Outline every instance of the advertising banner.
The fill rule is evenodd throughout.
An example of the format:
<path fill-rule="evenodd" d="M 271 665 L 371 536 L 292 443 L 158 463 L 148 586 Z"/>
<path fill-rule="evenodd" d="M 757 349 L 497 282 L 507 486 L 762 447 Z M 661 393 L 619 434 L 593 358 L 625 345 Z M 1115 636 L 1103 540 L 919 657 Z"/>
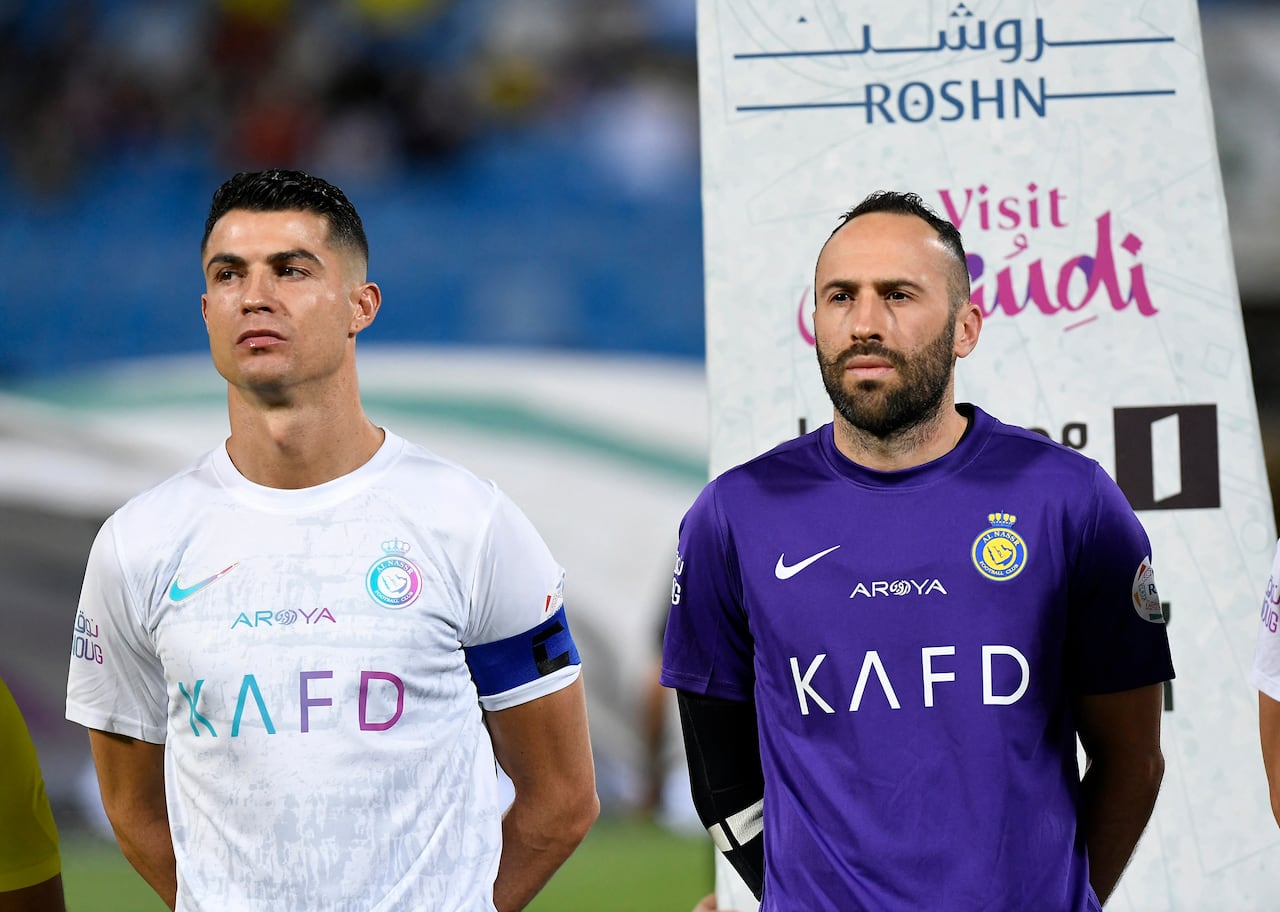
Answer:
<path fill-rule="evenodd" d="M 1275 544 L 1275 530 L 1232 258 L 1196 6 L 1193 0 L 1079 0 L 1069 3 L 934 0 L 795 2 L 784 0 L 699 0 L 699 37 L 711 473 L 715 474 L 832 419 L 813 351 L 812 314 L 814 260 L 841 213 L 877 189 L 913 190 L 962 231 L 974 296 L 986 319 L 977 350 L 957 365 L 957 400 L 974 402 L 1004 421 L 1033 428 L 1097 460 L 1118 482 L 1151 536 L 1156 579 L 1168 621 L 1177 679 L 1166 686 L 1163 743 L 1167 769 L 1154 817 L 1109 907 L 1136 911 L 1274 908 L 1274 877 L 1266 867 L 1280 834 L 1271 817 L 1256 734 L 1256 695 L 1248 681 L 1260 595 Z"/>

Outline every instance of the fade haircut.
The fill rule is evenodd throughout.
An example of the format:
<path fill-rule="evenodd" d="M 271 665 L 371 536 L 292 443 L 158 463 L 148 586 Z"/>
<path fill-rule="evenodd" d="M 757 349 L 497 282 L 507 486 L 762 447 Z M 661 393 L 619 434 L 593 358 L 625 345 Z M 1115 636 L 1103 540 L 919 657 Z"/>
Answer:
<path fill-rule="evenodd" d="M 912 216 L 921 219 L 936 231 L 943 246 L 953 257 L 954 263 L 947 282 L 950 304 L 953 312 L 970 300 L 971 290 L 966 254 L 959 230 L 949 221 L 941 217 L 915 193 L 883 190 L 871 193 L 861 202 L 843 214 L 828 240 L 852 220 L 860 216 L 872 213 L 885 213 Z"/>
<path fill-rule="evenodd" d="M 217 221 L 231 210 L 241 209 L 256 212 L 301 211 L 314 213 L 324 218 L 329 226 L 329 240 L 334 246 L 357 252 L 367 265 L 368 259 L 368 244 L 360 216 L 341 189 L 317 177 L 295 170 L 273 169 L 257 172 L 240 172 L 224 182 L 214 194 L 201 243 L 201 253 L 205 252 L 212 231 Z"/>

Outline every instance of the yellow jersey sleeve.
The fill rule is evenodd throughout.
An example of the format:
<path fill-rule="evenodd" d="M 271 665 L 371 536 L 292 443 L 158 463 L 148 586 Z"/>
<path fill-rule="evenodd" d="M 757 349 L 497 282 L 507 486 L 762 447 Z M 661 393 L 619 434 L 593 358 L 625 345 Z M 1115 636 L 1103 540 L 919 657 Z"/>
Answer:
<path fill-rule="evenodd" d="M 48 880 L 61 872 L 61 864 L 57 832 L 37 759 L 36 751 L 25 723 L 7 686 L 0 679 L 0 820 L 6 822 L 0 828 L 0 892 L 21 889 Z"/>

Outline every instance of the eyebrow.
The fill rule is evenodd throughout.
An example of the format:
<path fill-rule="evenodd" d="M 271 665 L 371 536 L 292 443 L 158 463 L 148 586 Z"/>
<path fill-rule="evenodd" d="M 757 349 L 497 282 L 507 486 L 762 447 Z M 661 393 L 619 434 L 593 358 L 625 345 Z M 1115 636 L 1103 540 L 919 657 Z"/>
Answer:
<path fill-rule="evenodd" d="M 266 258 L 266 262 L 271 265 L 276 266 L 292 261 L 300 260 L 307 260 L 321 265 L 321 259 L 313 253 L 305 249 L 299 248 L 270 254 Z M 206 271 L 217 265 L 223 265 L 243 268 L 248 263 L 243 257 L 229 253 L 219 253 L 212 256 L 206 264 Z"/>
<path fill-rule="evenodd" d="M 925 289 L 917 282 L 904 278 L 875 279 L 870 283 L 878 293 L 882 294 L 888 291 L 896 289 L 906 289 L 921 292 Z M 833 279 L 824 284 L 821 290 L 824 294 L 833 291 L 854 292 L 864 283 L 847 279 Z"/>

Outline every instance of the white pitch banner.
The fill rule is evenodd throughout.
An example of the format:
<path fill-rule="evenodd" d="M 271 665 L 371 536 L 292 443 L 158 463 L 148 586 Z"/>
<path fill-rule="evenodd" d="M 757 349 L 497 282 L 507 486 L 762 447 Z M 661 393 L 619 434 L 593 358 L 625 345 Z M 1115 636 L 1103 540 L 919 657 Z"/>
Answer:
<path fill-rule="evenodd" d="M 1274 524 L 1231 251 L 1194 0 L 1074 0 L 1070 3 L 933 0 L 797 2 L 782 0 L 699 0 L 699 35 L 711 471 L 717 473 L 831 417 L 812 347 L 812 279 L 816 254 L 843 211 L 877 189 L 913 190 L 961 229 L 984 327 L 977 351 L 958 365 L 957 395 L 1009 422 L 1035 428 L 1097 460 L 1115 477 L 1149 531 L 1178 677 L 1167 689 L 1163 728 L 1167 773 L 1152 823 L 1108 908 L 1120 911 L 1275 909 L 1275 875 L 1267 869 L 1280 834 L 1271 818 L 1256 734 L 1256 696 L 1248 681 L 1259 600 L 1275 544 Z"/>

